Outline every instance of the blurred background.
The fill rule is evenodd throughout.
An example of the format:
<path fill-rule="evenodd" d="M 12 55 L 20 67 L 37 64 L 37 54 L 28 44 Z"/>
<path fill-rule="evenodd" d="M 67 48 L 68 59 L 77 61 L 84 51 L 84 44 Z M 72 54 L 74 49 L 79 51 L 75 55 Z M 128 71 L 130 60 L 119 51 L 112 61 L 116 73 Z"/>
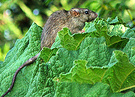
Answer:
<path fill-rule="evenodd" d="M 0 61 L 4 61 L 5 57 L 7 53 L 14 45 L 16 40 L 19 39 L 23 38 L 28 30 L 32 23 L 32 22 L 36 22 L 39 26 L 43 27 L 48 17 L 49 16 L 54 12 L 62 9 L 69 10 L 74 7 L 87 8 L 94 11 L 98 13 L 99 17 L 107 19 L 108 17 L 112 17 L 113 19 L 116 15 L 117 16 L 121 17 L 126 24 L 130 27 L 132 28 L 135 27 L 135 0 L 1 0 L 0 3 Z"/>

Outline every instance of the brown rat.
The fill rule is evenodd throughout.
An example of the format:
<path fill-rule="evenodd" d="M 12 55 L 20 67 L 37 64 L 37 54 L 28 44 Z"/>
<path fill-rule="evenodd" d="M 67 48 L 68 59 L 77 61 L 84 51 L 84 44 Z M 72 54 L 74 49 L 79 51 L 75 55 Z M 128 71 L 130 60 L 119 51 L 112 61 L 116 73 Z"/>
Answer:
<path fill-rule="evenodd" d="M 80 8 L 73 8 L 69 11 L 63 10 L 54 12 L 49 18 L 46 23 L 43 29 L 42 35 L 41 38 L 41 51 L 43 47 L 47 47 L 51 48 L 52 44 L 56 41 L 55 40 L 57 33 L 58 32 L 64 28 L 64 27 L 68 27 L 73 35 L 73 33 L 77 33 L 82 30 L 85 25 L 85 22 L 89 22 L 93 20 L 97 17 L 97 14 L 94 12 L 88 9 Z M 14 85 L 17 75 L 22 68 L 32 63 L 36 60 L 40 53 L 38 53 L 38 54 L 28 60 L 17 69 L 13 77 L 11 86 L 10 87 L 7 91 L 7 92 L 2 95 L 1 97 L 4 97 L 7 93 L 11 91 Z"/>
<path fill-rule="evenodd" d="M 64 28 L 64 27 L 68 27 L 73 35 L 73 33 L 76 33 L 82 30 L 85 25 L 85 22 L 89 22 L 93 20 L 97 17 L 97 14 L 94 12 L 90 10 L 81 8 L 74 8 L 69 11 L 63 10 L 54 12 L 49 18 L 46 23 L 44 27 L 41 39 L 41 50 L 44 47 L 48 47 L 50 48 L 53 43 L 54 43 L 56 35 L 57 35 L 57 31 L 58 32 Z"/>

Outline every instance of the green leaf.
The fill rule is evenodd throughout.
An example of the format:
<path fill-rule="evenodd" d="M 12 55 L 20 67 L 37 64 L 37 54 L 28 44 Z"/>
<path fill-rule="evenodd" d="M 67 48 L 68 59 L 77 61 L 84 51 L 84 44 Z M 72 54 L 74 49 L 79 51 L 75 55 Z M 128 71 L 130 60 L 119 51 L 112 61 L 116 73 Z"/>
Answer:
<path fill-rule="evenodd" d="M 95 31 L 97 31 L 95 27 L 95 23 L 90 23 L 86 22 L 85 24 L 85 28 L 86 32 L 90 33 L 91 31 L 91 33 Z"/>
<path fill-rule="evenodd" d="M 129 28 L 127 28 L 127 29 L 123 35 L 122 34 L 122 38 L 135 38 L 135 34 L 134 30 L 133 30 Z"/>
<path fill-rule="evenodd" d="M 0 86 L 1 90 L 0 91 L 0 96 L 6 92 L 10 86 L 12 81 L 13 76 L 16 70 L 26 61 L 30 58 L 34 56 L 40 52 L 40 44 L 42 28 L 37 25 L 34 23 L 33 23 L 26 34 L 24 38 L 20 39 L 17 40 L 14 47 L 8 52 L 4 61 L 1 65 L 0 72 L 0 80 L 1 84 Z M 32 79 L 32 75 L 34 71 L 35 66 L 36 67 L 35 63 L 34 63 L 24 68 L 20 71 L 18 75 L 14 86 L 12 90 L 7 96 L 13 97 L 17 96 L 22 97 L 28 92 L 30 80 Z"/>
<path fill-rule="evenodd" d="M 113 52 L 113 55 L 109 64 L 109 66 L 111 66 L 106 72 L 106 73 L 103 78 L 103 82 L 104 82 L 110 85 L 110 86 L 113 91 L 114 92 L 118 92 L 129 89 L 135 87 L 135 66 L 130 63 L 128 58 L 126 54 L 124 52 L 120 51 L 117 51 L 117 50 Z"/>
<path fill-rule="evenodd" d="M 107 45 L 106 44 L 105 39 L 104 37 L 98 38 L 96 38 L 88 37 L 84 39 L 80 45 L 80 49 L 79 49 L 76 51 L 69 51 L 63 48 L 59 49 L 57 53 L 59 54 L 57 55 L 59 60 L 57 61 L 61 63 L 58 64 L 72 64 L 73 66 L 73 61 L 80 59 L 83 60 L 87 60 L 88 62 L 87 67 L 93 66 L 97 66 L 101 67 L 107 65 L 109 63 L 109 59 L 111 55 L 110 56 L 109 49 L 107 49 Z"/>
<path fill-rule="evenodd" d="M 131 91 L 126 93 L 112 93 L 111 89 L 110 91 L 110 87 L 109 85 L 104 83 L 99 83 L 101 82 L 94 84 L 96 85 L 85 84 L 69 83 L 65 82 L 61 83 L 62 82 L 57 82 L 56 90 L 55 95 L 55 97 L 134 97 L 135 95 L 135 93 Z"/>
<path fill-rule="evenodd" d="M 102 20 L 101 20 L 95 25 L 98 31 L 99 33 L 100 31 L 100 35 L 105 37 L 108 47 L 121 48 L 123 48 L 126 44 L 128 41 L 128 40 L 129 39 L 125 38 L 120 37 L 123 35 L 124 31 L 128 30 L 127 29 L 127 28 L 123 26 L 125 25 L 119 24 L 121 25 L 117 25 L 113 26 L 115 25 L 110 25 L 104 21 Z"/>
<path fill-rule="evenodd" d="M 113 48 L 120 49 L 125 47 L 125 46 L 129 40 L 130 39 L 124 38 L 122 38 L 118 36 L 113 36 L 111 37 L 107 37 L 106 39 L 108 47 Z"/>
<path fill-rule="evenodd" d="M 62 29 L 59 33 L 58 31 L 58 35 L 60 39 L 61 44 L 60 42 L 60 44 L 65 48 L 69 50 L 77 50 L 78 49 L 80 44 L 84 38 L 88 35 L 88 33 L 84 33 L 82 34 L 78 33 L 73 35 L 74 36 L 69 35 L 69 33 L 71 33 L 68 28 L 63 28 L 63 31 Z"/>
<path fill-rule="evenodd" d="M 89 92 L 85 93 L 87 94 L 82 97 L 134 97 L 135 95 L 135 93 L 133 92 L 128 92 L 124 94 L 120 93 L 112 93 L 110 90 L 110 89 L 109 85 L 102 83 L 98 83 L 96 84 L 89 90 L 87 91 Z"/>
<path fill-rule="evenodd" d="M 102 19 L 97 18 L 94 22 L 95 23 L 87 23 L 86 26 L 86 32 L 89 32 L 91 37 L 103 37 L 101 36 L 105 37 L 107 45 L 108 45 L 108 47 L 118 48 L 119 49 L 124 47 L 128 41 L 127 37 L 121 37 L 125 32 L 128 28 L 126 27 L 122 24 L 115 25 L 111 25 L 107 22 Z"/>
<path fill-rule="evenodd" d="M 43 48 L 41 52 L 40 56 L 44 61 L 45 63 L 48 62 L 51 57 L 55 55 L 58 49 L 56 48 L 52 49 L 44 47 Z"/>
<path fill-rule="evenodd" d="M 56 85 L 57 84 L 55 88 L 56 88 L 56 91 L 54 96 L 57 97 L 83 97 L 88 91 L 91 87 L 93 85 L 87 84 L 83 84 L 73 83 L 69 83 L 65 82 L 61 83 L 60 82 L 58 83 L 57 81 Z"/>
<path fill-rule="evenodd" d="M 54 43 L 52 44 L 51 49 L 60 48 L 62 48 L 62 45 L 60 44 L 61 42 L 58 36 L 58 33 L 57 35 Z"/>
<path fill-rule="evenodd" d="M 93 67 L 87 68 L 86 65 L 88 62 L 85 60 L 76 60 L 75 62 L 74 60 L 74 65 L 71 69 L 70 72 L 69 72 L 65 74 L 60 74 L 60 77 L 54 79 L 55 81 L 59 80 L 57 81 L 64 82 L 62 81 L 71 82 L 76 82 L 81 84 L 84 83 L 95 84 L 96 82 L 100 82 L 102 79 L 105 73 L 108 68 Z"/>
<path fill-rule="evenodd" d="M 129 58 L 132 58 L 133 54 L 131 57 L 132 52 L 132 48 L 135 47 L 135 38 L 130 38 L 128 42 L 124 48 L 123 51 L 124 52 L 128 55 Z M 131 60 L 131 62 L 132 62 L 132 61 Z"/>
<path fill-rule="evenodd" d="M 128 28 L 126 27 L 122 24 L 116 24 L 118 25 L 113 26 L 115 25 L 109 25 L 108 28 L 108 32 L 109 36 L 122 36 Z"/>
<path fill-rule="evenodd" d="M 135 46 L 131 48 L 131 54 L 130 61 L 134 66 L 135 64 Z"/>
<path fill-rule="evenodd" d="M 123 24 L 123 20 L 120 18 L 116 16 L 115 19 L 109 18 L 107 20 L 108 23 L 111 24 Z"/>

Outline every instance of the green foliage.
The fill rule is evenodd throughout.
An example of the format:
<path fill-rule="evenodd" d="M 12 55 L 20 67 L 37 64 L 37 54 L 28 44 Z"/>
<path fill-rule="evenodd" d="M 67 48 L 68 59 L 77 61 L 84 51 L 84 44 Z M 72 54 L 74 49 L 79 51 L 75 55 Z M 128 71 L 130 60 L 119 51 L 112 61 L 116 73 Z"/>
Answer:
<path fill-rule="evenodd" d="M 85 27 L 86 31 L 85 33 L 78 33 L 71 35 L 70 31 L 66 27 L 57 34 L 56 40 L 51 49 L 49 48 L 44 48 L 40 53 L 40 55 L 36 61 L 32 64 L 22 69 L 19 73 L 13 89 L 6 97 L 12 97 L 16 96 L 23 97 L 31 97 L 29 96 L 36 97 L 42 96 L 51 97 L 53 96 L 58 97 L 98 97 L 102 96 L 107 97 L 128 97 L 134 97 L 135 95 L 134 91 L 135 85 L 135 47 L 134 30 L 124 26 L 122 23 L 121 19 L 116 17 L 115 19 L 109 19 L 105 20 L 97 18 L 94 22 L 87 23 Z M 34 23 L 33 23 L 23 39 L 17 41 L 14 47 L 8 53 L 4 62 L 0 62 L 0 68 L 1 66 L 0 73 L 1 73 L 0 78 L 1 85 L 0 96 L 7 90 L 10 85 L 12 78 L 12 76 L 19 66 L 27 60 L 38 53 L 40 49 L 40 36 L 42 29 Z"/>
<path fill-rule="evenodd" d="M 9 48 L 11 49 L 14 46 L 16 39 L 20 39 L 23 38 L 31 24 L 34 22 L 40 26 L 43 27 L 46 21 L 48 16 L 49 16 L 54 12 L 62 9 L 69 10 L 72 8 L 79 8 L 77 7 L 83 8 L 87 8 L 96 12 L 97 12 L 99 17 L 103 18 L 114 17 L 118 16 L 122 18 L 127 26 L 129 26 L 133 28 L 135 25 L 134 19 L 135 17 L 135 0 L 91 0 L 40 0 L 40 2 L 36 0 L 32 0 L 30 3 L 28 0 L 1 0 L 0 3 L 0 49 L 1 47 L 0 53 L 1 55 L 0 60 L 4 61 L 5 56 L 8 51 L 5 52 L 4 48 L 5 44 L 9 44 L 8 47 Z M 108 19 L 110 23 L 117 22 L 117 18 L 113 21 L 112 21 Z"/>

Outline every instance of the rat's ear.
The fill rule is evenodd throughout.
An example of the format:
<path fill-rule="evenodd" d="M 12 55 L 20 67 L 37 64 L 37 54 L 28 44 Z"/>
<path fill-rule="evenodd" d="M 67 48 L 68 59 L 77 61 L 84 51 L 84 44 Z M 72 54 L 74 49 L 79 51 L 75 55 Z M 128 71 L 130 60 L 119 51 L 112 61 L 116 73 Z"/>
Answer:
<path fill-rule="evenodd" d="M 80 12 L 79 9 L 73 8 L 69 11 L 71 15 L 71 16 L 76 17 L 80 16 Z"/>

